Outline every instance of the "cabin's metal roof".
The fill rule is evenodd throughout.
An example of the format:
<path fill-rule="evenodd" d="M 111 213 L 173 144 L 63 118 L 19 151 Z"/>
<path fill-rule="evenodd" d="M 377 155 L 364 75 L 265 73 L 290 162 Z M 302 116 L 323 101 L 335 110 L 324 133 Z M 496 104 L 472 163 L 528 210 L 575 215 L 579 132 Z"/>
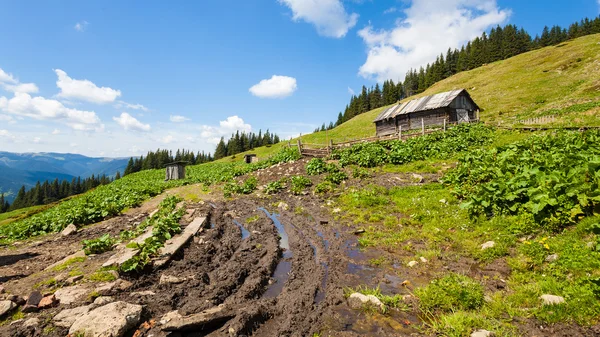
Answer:
<path fill-rule="evenodd" d="M 374 121 L 375 122 L 382 120 L 393 118 L 399 115 L 412 113 L 416 112 L 436 109 L 449 106 L 452 102 L 461 92 L 465 91 L 465 89 L 459 89 L 428 96 L 426 96 L 392 106 L 380 113 Z"/>

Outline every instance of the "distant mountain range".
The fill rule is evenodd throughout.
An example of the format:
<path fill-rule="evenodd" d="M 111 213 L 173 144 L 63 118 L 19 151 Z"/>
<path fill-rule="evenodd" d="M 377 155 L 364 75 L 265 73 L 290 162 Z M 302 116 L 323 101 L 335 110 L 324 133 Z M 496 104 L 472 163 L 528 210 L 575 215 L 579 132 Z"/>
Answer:
<path fill-rule="evenodd" d="M 13 153 L 0 151 L 0 193 L 5 193 L 9 201 L 13 200 L 20 187 L 24 185 L 28 188 L 34 187 L 37 181 L 53 180 L 57 178 L 61 181 L 65 179 L 70 181 L 74 177 L 86 178 L 95 175 L 101 175 L 105 174 L 111 177 L 115 175 L 117 171 L 123 173 L 129 158 L 99 158 L 87 157 L 79 154 L 59 153 Z"/>

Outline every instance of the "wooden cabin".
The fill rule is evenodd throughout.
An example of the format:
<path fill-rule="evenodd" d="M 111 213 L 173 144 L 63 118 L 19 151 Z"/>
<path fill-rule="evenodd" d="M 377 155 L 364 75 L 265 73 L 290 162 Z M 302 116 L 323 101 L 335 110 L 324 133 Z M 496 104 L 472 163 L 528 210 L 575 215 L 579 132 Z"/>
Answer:
<path fill-rule="evenodd" d="M 397 104 L 386 109 L 378 115 L 374 122 L 376 125 L 376 132 L 377 136 L 396 134 L 401 130 L 408 130 L 437 125 L 443 125 L 445 120 L 446 123 L 457 123 L 470 122 L 478 119 L 479 108 L 465 89 L 460 89 L 419 98 L 406 102 Z"/>
<path fill-rule="evenodd" d="M 185 179 L 185 166 L 189 163 L 185 161 L 179 161 L 177 162 L 169 163 L 165 165 L 166 167 L 166 172 L 165 181 L 172 180 Z"/>

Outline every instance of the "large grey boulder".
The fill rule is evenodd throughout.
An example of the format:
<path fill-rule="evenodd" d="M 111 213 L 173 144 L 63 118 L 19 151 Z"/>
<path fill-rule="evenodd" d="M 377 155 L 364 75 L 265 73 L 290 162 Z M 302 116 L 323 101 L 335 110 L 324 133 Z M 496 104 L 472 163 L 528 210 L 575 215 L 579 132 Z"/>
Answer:
<path fill-rule="evenodd" d="M 79 318 L 90 311 L 93 305 L 85 305 L 87 306 L 82 306 L 70 309 L 63 310 L 53 318 L 54 324 L 59 327 L 70 328 L 73 323 Z"/>
<path fill-rule="evenodd" d="M 9 300 L 2 300 L 4 301 L 0 301 L 0 317 L 2 317 L 8 313 L 15 308 L 16 308 L 16 304 L 13 302 Z"/>
<path fill-rule="evenodd" d="M 108 304 L 97 308 L 83 315 L 77 319 L 69 329 L 69 334 L 75 335 L 77 333 L 81 333 L 88 337 L 120 337 L 125 335 L 128 331 L 137 326 L 140 322 L 143 308 L 142 306 L 119 301 Z"/>
<path fill-rule="evenodd" d="M 72 223 L 70 224 L 62 230 L 61 235 L 64 236 L 68 236 L 77 233 L 77 227 Z"/>
<path fill-rule="evenodd" d="M 83 302 L 86 298 L 90 290 L 90 289 L 81 285 L 76 285 L 78 286 L 73 286 L 61 288 L 57 290 L 54 294 L 57 300 L 62 304 L 66 305 L 71 304 L 77 302 Z"/>

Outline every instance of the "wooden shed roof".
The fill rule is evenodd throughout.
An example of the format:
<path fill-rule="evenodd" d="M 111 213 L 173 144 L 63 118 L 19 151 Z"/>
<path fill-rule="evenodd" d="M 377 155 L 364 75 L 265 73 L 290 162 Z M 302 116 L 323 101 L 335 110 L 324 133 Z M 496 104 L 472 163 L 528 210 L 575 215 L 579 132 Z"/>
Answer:
<path fill-rule="evenodd" d="M 400 103 L 386 109 L 378 115 L 374 121 L 375 122 L 388 119 L 393 118 L 399 115 L 412 113 L 422 111 L 432 110 L 449 106 L 455 98 L 461 94 L 464 91 L 470 99 L 470 96 L 465 89 L 459 89 L 428 96 L 426 96 L 408 101 L 409 102 Z"/>

